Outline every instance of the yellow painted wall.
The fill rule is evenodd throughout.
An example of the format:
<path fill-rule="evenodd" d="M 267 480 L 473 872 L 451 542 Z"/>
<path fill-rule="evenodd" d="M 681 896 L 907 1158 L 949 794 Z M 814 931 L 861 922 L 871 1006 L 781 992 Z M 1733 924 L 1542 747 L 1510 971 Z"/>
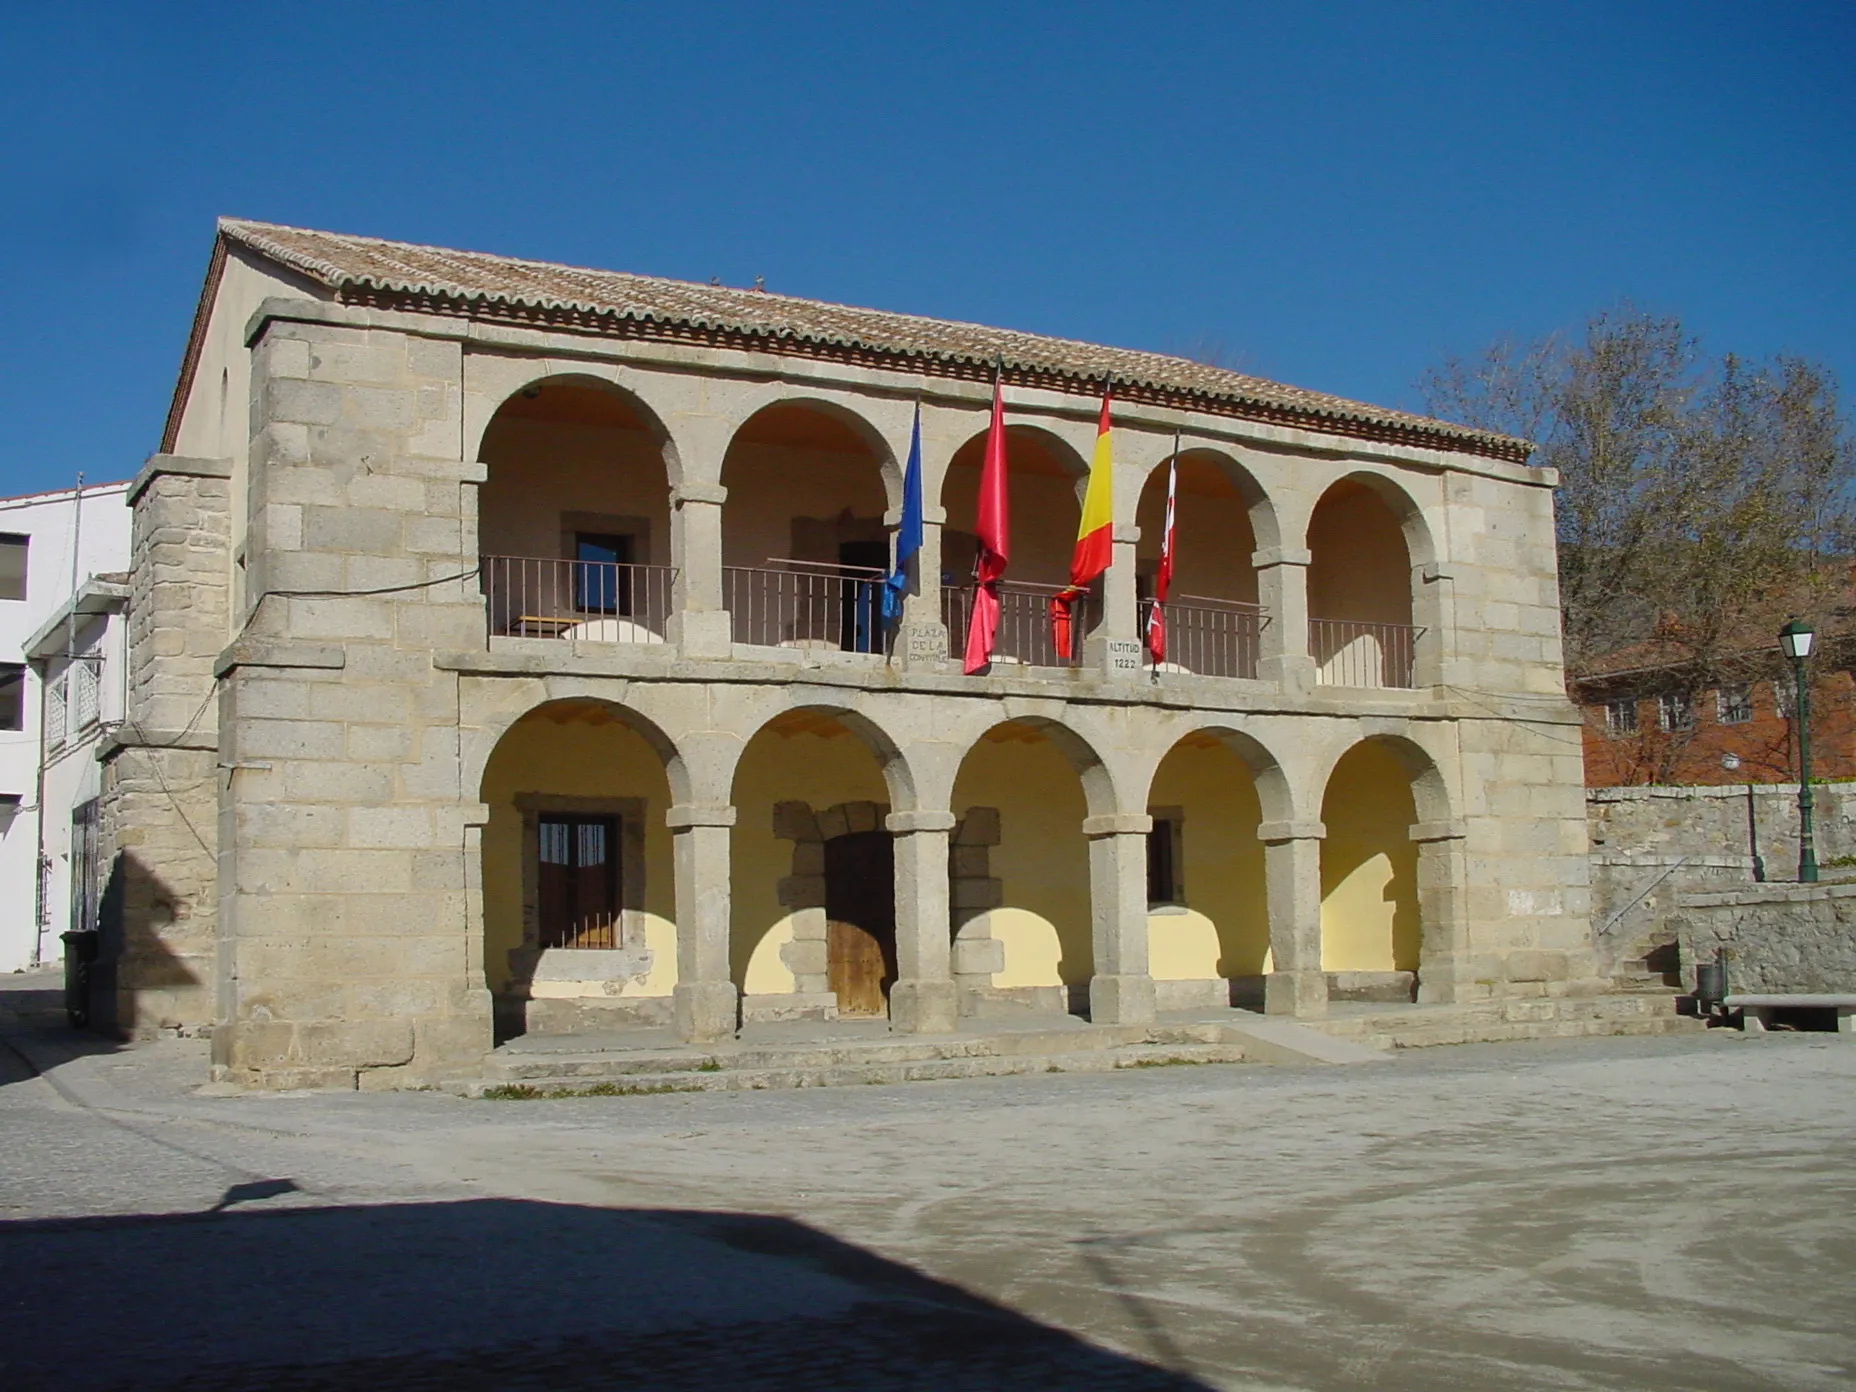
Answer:
<path fill-rule="evenodd" d="M 486 975 L 493 991 L 505 988 L 509 977 L 507 951 L 522 944 L 522 817 L 513 800 L 519 792 L 581 797 L 639 798 L 645 800 L 644 904 L 647 945 L 654 951 L 669 943 L 674 964 L 674 886 L 670 834 L 664 823 L 669 801 L 668 784 L 657 755 L 637 733 L 614 717 L 601 724 L 559 723 L 538 711 L 518 722 L 500 741 L 485 770 L 482 795 L 491 812 L 482 837 Z M 626 994 L 667 993 L 666 980 L 674 982 L 674 967 L 658 960 L 644 989 L 627 988 Z"/>
<path fill-rule="evenodd" d="M 1182 457 L 1175 520 L 1176 558 L 1172 594 L 1198 595 L 1247 603 L 1257 603 L 1257 581 L 1250 559 L 1256 548 L 1247 510 L 1232 484 L 1207 457 L 1188 452 Z M 1157 562 L 1163 543 L 1168 470 L 1162 466 L 1149 476 L 1138 501 L 1137 519 L 1141 532 L 1136 558 L 1145 563 Z"/>
<path fill-rule="evenodd" d="M 793 518 L 838 519 L 848 510 L 852 518 L 880 525 L 887 505 L 879 464 L 870 456 L 749 442 L 730 447 L 721 480 L 729 490 L 723 513 L 723 556 L 725 566 L 763 567 L 773 558 L 835 561 L 837 556 L 795 556 Z"/>
<path fill-rule="evenodd" d="M 1093 970 L 1087 849 L 1081 828 L 1087 808 L 1079 779 L 1057 748 L 1026 726 L 1001 727 L 1007 739 L 985 738 L 967 755 L 955 783 L 952 809 L 958 817 L 975 805 L 1000 809 L 1002 844 L 991 848 L 990 873 L 1002 881 L 1004 912 L 990 915 L 1000 926 L 994 935 L 1007 942 L 1006 971 L 994 977 L 996 986 L 1049 984 L 1018 977 L 1041 974 L 1036 960 L 1014 967 L 1011 943 L 1022 940 L 1029 951 L 1039 956 L 1040 923 L 1055 932 L 1061 950 L 1060 975 L 1064 984 L 1086 984 Z"/>
<path fill-rule="evenodd" d="M 1327 971 L 1382 971 L 1418 969 L 1421 929 L 1416 887 L 1417 847 L 1408 837 L 1415 813 L 1408 777 L 1390 752 L 1370 740 L 1357 746 L 1341 759 L 1329 781 L 1321 812 L 1327 834 L 1322 846 L 1322 965 Z"/>
<path fill-rule="evenodd" d="M 735 981 L 745 982 L 758 947 L 772 933 L 780 942 L 790 938 L 788 911 L 778 900 L 778 880 L 791 874 L 793 843 L 773 835 L 773 806 L 780 801 L 802 801 L 818 812 L 843 802 L 864 801 L 887 804 L 889 795 L 876 759 L 858 738 L 833 722 L 813 722 L 804 730 L 780 728 L 764 730 L 749 743 L 738 766 L 732 794 L 738 817 L 731 837 L 731 968 Z M 779 981 L 768 966 L 756 981 Z M 790 974 L 780 965 L 786 984 L 778 989 L 791 990 Z M 777 941 L 772 959 L 777 964 Z"/>
<path fill-rule="evenodd" d="M 1149 916 L 1150 958 L 1155 979 L 1193 979 L 1262 975 L 1269 944 L 1263 846 L 1256 836 L 1262 812 L 1248 766 L 1225 746 L 1208 737 L 1190 737 L 1170 751 L 1155 773 L 1148 806 L 1183 809 L 1183 876 L 1187 913 L 1167 912 Z M 1214 960 L 1211 971 L 1204 968 L 1208 952 Z"/>
<path fill-rule="evenodd" d="M 1066 585 L 1080 517 L 1079 479 L 1059 475 L 1059 466 L 1050 450 L 1032 440 L 1013 435 L 1008 441 L 1008 472 L 1011 531 L 1010 560 L 1005 579 L 1045 585 Z M 946 474 L 942 496 L 948 530 L 971 534 L 975 529 L 978 488 L 983 451 L 964 445 Z M 943 570 L 957 585 L 970 579 L 974 558 L 970 542 L 966 548 L 950 547 L 943 556 Z"/>
<path fill-rule="evenodd" d="M 481 457 L 491 467 L 480 500 L 479 546 L 482 554 L 567 559 L 563 544 L 562 513 L 571 512 L 645 518 L 649 524 L 648 553 L 634 556 L 640 564 L 670 563 L 668 485 L 659 449 L 643 431 L 498 416 L 486 431 Z"/>
<path fill-rule="evenodd" d="M 1406 624 L 1412 622 L 1410 563 L 1399 523 L 1385 503 L 1364 485 L 1342 482 L 1319 502 L 1308 529 L 1308 545 L 1312 555 L 1308 578 L 1309 617 Z"/>

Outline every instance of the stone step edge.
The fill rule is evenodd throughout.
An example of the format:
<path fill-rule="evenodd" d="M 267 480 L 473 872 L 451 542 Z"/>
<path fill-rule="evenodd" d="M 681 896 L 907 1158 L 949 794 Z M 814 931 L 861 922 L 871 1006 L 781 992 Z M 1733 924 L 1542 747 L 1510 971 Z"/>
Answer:
<path fill-rule="evenodd" d="M 1223 1024 L 1110 1027 L 1086 1031 L 1039 1032 L 1032 1034 L 896 1037 L 785 1045 L 721 1045 L 707 1050 L 700 1048 L 493 1052 L 485 1057 L 485 1074 L 508 1079 L 576 1074 L 580 1072 L 647 1074 L 730 1069 L 829 1067 L 853 1062 L 902 1064 L 920 1061 L 952 1059 L 1032 1057 L 1105 1052 L 1141 1046 L 1179 1047 L 1229 1044 Z"/>
<path fill-rule="evenodd" d="M 522 1089 L 521 1095 L 598 1096 L 658 1095 L 667 1093 L 789 1089 L 807 1087 L 902 1084 L 908 1082 L 1047 1073 L 1088 1073 L 1161 1067 L 1246 1063 L 1243 1049 L 1231 1044 L 1157 1044 L 1049 1055 L 985 1055 L 897 1062 L 778 1068 L 725 1068 L 711 1072 L 688 1071 L 649 1074 L 621 1073 L 605 1077 L 589 1074 L 535 1076 L 509 1080 L 486 1078 L 451 1083 L 447 1089 L 465 1097 L 478 1098 L 503 1088 Z"/>

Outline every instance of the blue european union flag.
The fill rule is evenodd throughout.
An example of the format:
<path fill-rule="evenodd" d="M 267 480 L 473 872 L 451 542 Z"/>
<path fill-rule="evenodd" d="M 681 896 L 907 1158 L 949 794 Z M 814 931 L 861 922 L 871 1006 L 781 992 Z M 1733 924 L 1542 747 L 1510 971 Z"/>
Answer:
<path fill-rule="evenodd" d="M 895 566 L 884 582 L 882 600 L 883 620 L 891 625 L 900 619 L 909 583 L 910 563 L 922 547 L 924 531 L 924 514 L 922 490 L 921 421 L 919 400 L 915 408 L 910 450 L 904 474 L 902 511 L 896 541 Z"/>

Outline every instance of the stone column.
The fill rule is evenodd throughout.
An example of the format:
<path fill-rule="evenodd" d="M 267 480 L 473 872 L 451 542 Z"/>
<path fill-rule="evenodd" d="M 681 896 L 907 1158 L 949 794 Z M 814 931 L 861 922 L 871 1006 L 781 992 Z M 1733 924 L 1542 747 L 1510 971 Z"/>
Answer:
<path fill-rule="evenodd" d="M 1083 665 L 1112 679 L 1133 680 L 1141 675 L 1141 650 L 1135 580 L 1136 544 L 1141 534 L 1138 525 L 1117 523 L 1112 528 L 1111 564 L 1103 579 L 1103 611 L 1100 622 L 1083 642 Z"/>
<path fill-rule="evenodd" d="M 1145 1024 L 1155 1016 L 1155 988 L 1149 969 L 1146 882 L 1146 838 L 1153 821 L 1146 813 L 1120 813 L 1087 817 L 1082 830 L 1089 843 L 1094 971 L 1090 984 L 1090 1014 L 1093 1023 Z"/>
<path fill-rule="evenodd" d="M 1317 821 L 1273 821 L 1260 824 L 1257 836 L 1265 843 L 1265 873 L 1272 970 L 1265 983 L 1265 1013 L 1304 1017 L 1325 1015 L 1328 1004 L 1327 980 L 1321 964 L 1321 882 L 1320 851 L 1326 828 Z"/>
<path fill-rule="evenodd" d="M 890 1017 L 893 1031 L 911 1033 L 949 1032 L 956 1027 L 957 997 L 951 970 L 951 924 L 949 908 L 949 835 L 956 823 L 953 814 L 944 810 L 889 813 L 884 824 L 894 837 L 897 979 L 890 990 Z"/>
<path fill-rule="evenodd" d="M 732 635 L 723 582 L 722 549 L 722 510 L 728 491 L 722 484 L 687 481 L 674 488 L 671 498 L 671 551 L 675 572 L 669 639 L 688 656 L 726 657 L 730 654 Z"/>
<path fill-rule="evenodd" d="M 916 583 L 905 596 L 903 615 L 897 632 L 894 650 L 895 660 L 906 668 L 936 669 L 949 658 L 948 636 L 941 605 L 942 535 L 946 512 L 938 506 L 924 506 L 923 542 L 916 561 Z M 893 530 L 901 522 L 899 509 L 884 519 Z"/>
<path fill-rule="evenodd" d="M 668 810 L 666 822 L 672 832 L 677 926 L 678 981 L 674 991 L 675 1022 L 679 1038 L 692 1044 L 732 1038 L 737 1027 L 738 999 L 730 968 L 730 897 L 731 833 L 737 809 L 726 805 L 675 805 Z"/>
<path fill-rule="evenodd" d="M 1260 634 L 1259 678 L 1295 690 L 1310 690 L 1314 684 L 1314 662 L 1309 654 L 1307 576 L 1313 553 L 1303 548 L 1272 548 L 1255 552 L 1251 559 L 1257 574 L 1259 600 L 1270 620 Z"/>
<path fill-rule="evenodd" d="M 1465 892 L 1464 825 L 1454 821 L 1419 822 L 1408 833 L 1418 847 L 1417 884 L 1421 930 L 1418 1000 L 1423 1003 L 1448 1003 L 1468 999 L 1469 950 Z"/>

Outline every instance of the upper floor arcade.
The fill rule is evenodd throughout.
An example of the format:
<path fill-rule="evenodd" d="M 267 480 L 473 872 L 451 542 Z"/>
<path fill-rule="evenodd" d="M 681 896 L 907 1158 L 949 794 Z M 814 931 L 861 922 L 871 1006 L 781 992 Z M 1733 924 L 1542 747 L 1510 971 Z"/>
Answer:
<path fill-rule="evenodd" d="M 1524 444 L 1168 358 L 801 301 L 246 224 L 226 226 L 165 447 L 229 454 L 231 625 L 293 622 L 261 608 L 268 596 L 296 596 L 323 606 L 357 596 L 463 578 L 475 635 L 448 628 L 446 642 L 572 662 L 583 656 L 661 648 L 663 658 L 798 663 L 886 680 L 898 669 L 956 677 L 972 602 L 977 502 L 994 372 L 1004 379 L 1011 544 L 991 673 L 1058 685 L 1101 679 L 1157 688 L 1243 683 L 1325 697 L 1446 688 L 1543 695 L 1560 691 L 1550 473 L 1526 465 Z M 1075 650 L 1060 657 L 1049 618 L 1050 597 L 1067 580 L 1103 383 L 1113 385 L 1113 562 L 1078 607 Z M 883 582 L 894 568 L 907 456 L 919 419 L 924 536 L 887 617 Z M 1146 643 L 1171 487 L 1176 523 L 1163 661 Z M 580 296 L 570 303 L 538 293 L 553 276 Z M 251 403 L 248 439 L 234 421 L 241 383 Z"/>

